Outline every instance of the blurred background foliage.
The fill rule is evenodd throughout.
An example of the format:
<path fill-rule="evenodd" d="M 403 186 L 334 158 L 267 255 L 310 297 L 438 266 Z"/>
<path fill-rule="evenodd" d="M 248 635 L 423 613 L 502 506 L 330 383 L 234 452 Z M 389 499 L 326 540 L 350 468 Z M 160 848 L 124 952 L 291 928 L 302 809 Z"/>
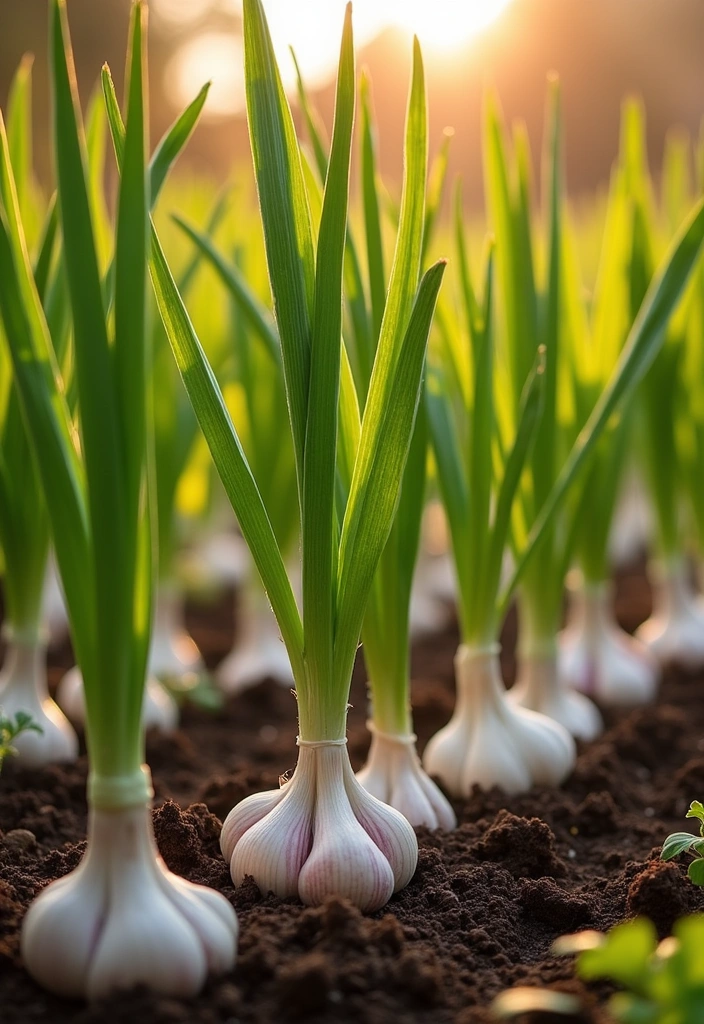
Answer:
<path fill-rule="evenodd" d="M 677 125 L 697 135 L 704 91 L 704 0 L 443 0 L 400 3 L 396 0 L 357 0 L 358 41 L 362 43 L 359 61 L 371 70 L 381 140 L 381 169 L 386 181 L 398 181 L 409 55 L 408 31 L 416 28 L 424 44 L 429 84 L 432 146 L 437 149 L 446 125 L 455 129 L 449 174 L 463 173 L 465 202 L 476 210 L 481 204 L 480 111 L 486 87 L 496 87 L 508 120 L 519 117 L 525 121 L 534 154 L 539 152 L 547 72 L 558 71 L 562 84 L 567 161 L 567 186 L 573 198 L 605 186 L 617 143 L 620 105 L 625 94 L 640 94 L 648 113 L 648 146 L 652 167 L 660 166 L 666 134 Z M 185 100 L 209 77 L 214 82 L 203 120 L 183 163 L 193 171 L 224 182 L 239 158 L 249 162 L 242 102 L 240 16 L 238 0 L 150 0 L 150 49 L 152 130 L 155 140 Z M 333 97 L 332 73 L 342 19 L 343 0 L 270 0 L 267 9 L 283 55 L 287 41 L 294 43 L 324 119 L 330 121 Z M 0 105 L 4 106 L 11 77 L 24 52 L 34 53 L 35 149 L 40 177 L 48 179 L 46 28 L 46 0 L 1 0 L 0 5 Z M 68 0 L 80 94 L 86 101 L 106 60 L 120 85 L 130 0 Z"/>

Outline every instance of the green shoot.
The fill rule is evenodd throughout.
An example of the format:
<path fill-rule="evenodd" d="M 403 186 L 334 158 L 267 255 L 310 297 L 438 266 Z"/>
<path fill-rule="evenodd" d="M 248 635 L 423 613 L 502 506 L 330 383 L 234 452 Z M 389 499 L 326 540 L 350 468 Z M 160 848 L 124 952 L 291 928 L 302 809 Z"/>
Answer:
<path fill-rule="evenodd" d="M 695 885 L 704 886 L 704 805 L 698 801 L 693 801 L 686 815 L 687 818 L 694 818 L 699 822 L 700 834 L 698 838 L 690 833 L 673 833 L 665 840 L 661 853 L 661 860 L 666 861 L 670 860 L 687 851 L 695 855 L 695 859 L 691 861 L 688 867 L 688 874 L 691 880 Z"/>
<path fill-rule="evenodd" d="M 16 712 L 13 718 L 5 716 L 0 707 L 0 772 L 5 759 L 9 756 L 17 756 L 18 751 L 13 744 L 18 737 L 29 730 L 41 734 L 43 729 L 30 715 L 23 711 Z"/>

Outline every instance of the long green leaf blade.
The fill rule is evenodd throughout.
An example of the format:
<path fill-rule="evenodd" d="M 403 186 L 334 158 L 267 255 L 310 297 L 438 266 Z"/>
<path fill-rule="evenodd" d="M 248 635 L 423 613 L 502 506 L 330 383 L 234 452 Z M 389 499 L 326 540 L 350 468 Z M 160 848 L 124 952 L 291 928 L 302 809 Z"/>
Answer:
<path fill-rule="evenodd" d="M 429 330 L 445 266 L 444 260 L 431 267 L 423 278 L 396 364 L 387 405 L 380 421 L 363 418 L 359 449 L 367 458 L 357 460 L 340 543 L 340 569 L 338 595 L 338 625 L 336 635 L 334 668 L 338 682 L 349 679 L 367 598 L 378 562 L 387 540 L 397 508 L 401 483 L 414 426 Z"/>
<path fill-rule="evenodd" d="M 156 232 L 152 229 L 152 245 L 150 266 L 153 286 L 160 314 L 186 388 L 224 487 L 256 564 L 281 630 L 296 678 L 303 679 L 303 629 L 296 604 L 270 521 L 228 412 L 221 392 L 177 289 L 160 245 Z"/>
<path fill-rule="evenodd" d="M 268 266 L 281 345 L 300 488 L 302 492 L 310 367 L 311 322 L 315 285 L 315 263 L 310 214 L 299 150 L 290 109 L 283 89 L 261 0 L 244 0 L 243 9 L 246 95 L 251 144 L 266 244 Z"/>
<path fill-rule="evenodd" d="M 88 492 L 96 588 L 97 646 L 101 660 L 101 686 L 119 686 L 126 673 L 129 599 L 125 591 L 125 482 L 123 453 L 120 442 L 117 405 L 89 201 L 82 129 L 69 43 L 64 0 L 53 0 L 51 10 L 51 50 L 54 110 L 53 115 L 59 203 L 67 275 L 72 311 L 83 452 L 89 486 Z M 97 680 L 84 671 L 88 699 Z"/>
<path fill-rule="evenodd" d="M 210 90 L 210 83 L 206 83 L 193 100 L 165 133 L 155 149 L 150 162 L 150 209 L 154 207 L 170 170 L 194 131 Z"/>
<path fill-rule="evenodd" d="M 125 576 L 130 630 L 130 685 L 124 689 L 127 706 L 125 726 L 130 735 L 138 734 L 151 628 L 151 595 L 152 561 L 149 501 L 145 494 L 146 474 L 145 452 L 148 442 L 146 397 L 148 365 L 151 361 L 147 342 L 151 336 L 147 329 L 146 302 L 149 189 L 146 162 L 146 131 L 147 125 L 143 36 L 144 8 L 140 2 L 133 6 L 126 78 L 127 116 L 124 152 L 118 199 L 115 262 L 115 330 L 113 357 L 125 485 L 123 531 L 125 535 L 126 561 L 123 571 Z"/>
<path fill-rule="evenodd" d="M 350 4 L 347 5 L 341 48 L 331 154 L 327 173 L 317 252 L 309 398 L 305 446 L 302 525 L 304 630 L 307 662 L 315 679 L 331 679 L 334 635 L 334 606 L 336 561 L 332 552 L 337 534 L 335 510 L 335 488 L 338 404 L 342 323 L 342 295 L 351 151 L 355 98 L 355 68 Z"/>

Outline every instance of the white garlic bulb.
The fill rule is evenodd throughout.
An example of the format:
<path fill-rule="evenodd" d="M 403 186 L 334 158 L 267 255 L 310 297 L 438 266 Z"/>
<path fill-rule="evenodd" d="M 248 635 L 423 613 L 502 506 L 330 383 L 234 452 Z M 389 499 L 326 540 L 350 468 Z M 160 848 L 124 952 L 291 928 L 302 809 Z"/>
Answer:
<path fill-rule="evenodd" d="M 434 781 L 424 771 L 417 752 L 415 735 L 394 735 L 381 731 L 370 721 L 368 726 L 372 734 L 371 744 L 366 764 L 357 774 L 357 779 L 368 793 L 402 813 L 414 827 L 425 826 L 432 829 L 438 828 L 449 830 L 456 826 L 456 817 L 451 805 Z"/>
<path fill-rule="evenodd" d="M 282 897 L 297 896 L 305 905 L 320 905 L 329 894 L 346 898 L 363 911 L 374 911 L 385 905 L 393 893 L 407 885 L 416 869 L 418 852 L 416 836 L 406 818 L 362 789 L 351 768 L 345 739 L 319 742 L 300 741 L 299 760 L 292 778 L 280 790 L 251 796 L 232 809 L 222 828 L 221 847 L 237 886 L 247 874 L 252 876 L 262 892 L 272 891 Z"/>
<path fill-rule="evenodd" d="M 423 764 L 427 772 L 438 777 L 451 794 L 468 797 L 474 784 L 487 788 L 497 786 L 510 794 L 527 791 L 534 785 L 559 785 L 573 768 L 576 756 L 575 743 L 568 731 L 552 719 L 510 703 L 501 678 L 498 656 L 499 644 L 481 647 L 460 646 L 455 658 L 457 693 L 455 710 L 449 723 L 430 740 L 423 755 Z"/>

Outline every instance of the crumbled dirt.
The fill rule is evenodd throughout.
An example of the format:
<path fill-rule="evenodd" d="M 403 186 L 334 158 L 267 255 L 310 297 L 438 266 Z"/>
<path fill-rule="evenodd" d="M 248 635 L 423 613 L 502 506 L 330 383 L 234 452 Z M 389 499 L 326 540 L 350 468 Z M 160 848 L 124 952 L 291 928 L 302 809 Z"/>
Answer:
<path fill-rule="evenodd" d="M 605 930 L 634 914 L 648 914 L 664 936 L 680 914 L 704 909 L 704 894 L 686 878 L 686 856 L 666 865 L 658 861 L 659 846 L 670 831 L 683 830 L 689 801 L 704 796 L 704 710 L 700 679 L 670 672 L 656 706 L 629 713 L 607 712 L 607 732 L 592 744 L 582 745 L 574 774 L 561 789 L 538 789 L 517 798 L 478 790 L 455 804 L 460 826 L 449 835 L 420 830 L 420 860 L 414 880 L 380 912 L 368 917 L 336 898 L 315 909 L 260 893 L 250 880 L 235 891 L 217 845 L 221 820 L 235 803 L 252 792 L 277 786 L 279 776 L 295 764 L 295 702 L 289 690 L 268 681 L 213 712 L 187 706 L 180 730 L 171 737 L 149 736 L 148 753 L 156 788 L 155 835 L 168 866 L 192 880 L 215 886 L 231 900 L 240 917 L 241 937 L 237 967 L 226 977 L 213 980 L 196 1000 L 164 999 L 139 989 L 90 1006 L 55 998 L 41 991 L 23 970 L 19 953 L 19 926 L 28 903 L 47 883 L 76 867 L 84 848 L 86 757 L 71 767 L 25 772 L 8 762 L 0 784 L 0 1005 L 3 1024 L 179 1024 L 260 1024 L 285 1021 L 433 1024 L 490 1024 L 489 1003 L 501 990 L 516 985 L 548 985 L 579 995 L 585 1009 L 571 1024 L 606 1024 L 606 986 L 586 988 L 573 977 L 571 961 L 550 956 L 551 943 L 559 934 L 587 927 Z M 451 629 L 416 646 L 413 665 L 416 726 L 421 748 L 452 712 L 455 631 Z M 211 666 L 227 652 L 232 640 L 232 600 L 190 610 L 189 623 Z M 622 622 L 632 629 L 649 611 L 649 592 L 641 571 L 620 578 L 616 602 Z M 362 766 L 368 743 L 363 669 L 357 666 L 351 700 L 349 745 L 354 767 Z M 504 637 L 504 672 L 512 680 L 514 622 L 510 619 Z M 72 661 L 66 648 L 52 654 L 53 682 Z M 555 1024 L 556 1017 L 534 1014 L 520 1024 Z"/>

